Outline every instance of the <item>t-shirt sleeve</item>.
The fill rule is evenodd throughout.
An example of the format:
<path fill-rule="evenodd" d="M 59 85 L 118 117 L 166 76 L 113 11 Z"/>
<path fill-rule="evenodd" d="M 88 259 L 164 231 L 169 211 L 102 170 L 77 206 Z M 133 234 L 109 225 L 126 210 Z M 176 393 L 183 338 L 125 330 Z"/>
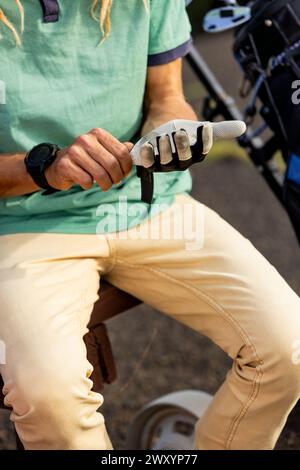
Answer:
<path fill-rule="evenodd" d="M 184 56 L 188 53 L 192 43 L 191 34 L 191 25 L 186 11 L 185 0 L 150 0 L 150 32 L 148 58 L 148 66 L 162 65 Z"/>

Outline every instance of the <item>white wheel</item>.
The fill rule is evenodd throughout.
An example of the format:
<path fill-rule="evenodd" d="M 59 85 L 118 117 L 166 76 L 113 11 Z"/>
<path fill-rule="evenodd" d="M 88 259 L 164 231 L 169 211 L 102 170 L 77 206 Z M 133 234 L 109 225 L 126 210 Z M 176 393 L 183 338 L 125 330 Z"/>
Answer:
<path fill-rule="evenodd" d="M 129 429 L 127 438 L 125 448 L 129 450 L 192 450 L 194 447 L 194 428 L 196 423 L 203 415 L 210 403 L 213 397 L 205 392 L 199 391 L 187 390 L 169 394 L 161 397 L 147 404 L 135 417 Z"/>

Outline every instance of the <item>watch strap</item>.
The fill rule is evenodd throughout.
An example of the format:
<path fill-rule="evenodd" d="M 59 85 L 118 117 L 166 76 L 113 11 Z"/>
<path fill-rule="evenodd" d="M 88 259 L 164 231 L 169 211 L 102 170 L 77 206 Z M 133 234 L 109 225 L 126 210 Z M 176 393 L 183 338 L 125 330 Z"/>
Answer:
<path fill-rule="evenodd" d="M 32 178 L 37 185 L 43 189 L 49 190 L 50 189 L 54 189 L 49 184 L 47 180 L 44 172 L 46 168 L 45 167 L 44 165 L 37 169 L 32 169 L 30 170 L 30 174 Z"/>
<path fill-rule="evenodd" d="M 28 172 L 32 178 L 35 183 L 41 188 L 46 190 L 46 193 L 42 193 L 46 195 L 59 191 L 58 189 L 54 188 L 49 184 L 45 175 L 45 171 L 54 161 L 59 148 L 56 144 L 50 144 L 42 144 L 38 145 L 28 152 L 25 158 L 25 165 Z M 47 160 L 41 160 L 40 164 L 37 166 L 30 165 L 30 155 L 32 151 L 37 151 L 38 147 L 44 145 L 48 145 L 50 150 L 52 150 Z"/>

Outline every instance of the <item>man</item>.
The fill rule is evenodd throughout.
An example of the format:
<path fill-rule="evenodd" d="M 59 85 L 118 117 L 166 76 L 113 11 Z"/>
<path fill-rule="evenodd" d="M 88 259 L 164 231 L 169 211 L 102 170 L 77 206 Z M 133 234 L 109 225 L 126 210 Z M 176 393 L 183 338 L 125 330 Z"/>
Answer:
<path fill-rule="evenodd" d="M 189 48 L 190 30 L 183 0 L 151 0 L 146 6 L 142 0 L 93 2 L 93 15 L 100 18 L 105 40 L 99 45 L 99 27 L 88 15 L 88 0 L 41 1 L 25 1 L 25 31 L 21 36 L 18 26 L 19 12 L 23 13 L 21 2 L 1 1 L 3 25 L 0 43 L 1 79 L 6 85 L 6 104 L 0 107 L 1 277 L 1 340 L 6 344 L 6 364 L 1 366 L 6 404 L 12 407 L 11 418 L 26 449 L 110 449 L 111 445 L 105 429 L 104 418 L 97 410 L 102 403 L 102 396 L 91 391 L 91 365 L 87 362 L 83 338 L 97 294 L 100 275 L 166 314 L 211 338 L 234 359 L 233 368 L 197 428 L 195 445 L 199 449 L 273 449 L 289 413 L 300 396 L 300 368 L 292 362 L 293 346 L 300 336 L 300 300 L 271 265 L 260 255 L 250 243 L 215 213 L 187 196 L 192 184 L 188 172 L 162 174 L 156 177 L 154 207 L 168 207 L 148 218 L 131 210 L 140 198 L 139 182 L 131 168 L 130 141 L 143 125 L 144 133 L 172 119 L 198 119 L 185 100 L 182 89 L 181 58 Z M 202 245 L 188 251 L 187 242 L 192 243 L 197 234 L 187 233 L 190 221 L 182 218 L 184 236 L 153 240 L 145 234 L 149 225 L 160 228 L 168 217 L 178 230 L 177 212 L 189 207 L 191 220 L 202 214 Z M 104 205 L 113 208 L 120 237 L 101 229 L 110 225 L 110 215 L 101 209 Z M 127 225 L 118 222 L 124 217 L 118 201 L 127 196 Z M 41 188 L 50 186 L 61 191 L 46 195 Z M 169 152 L 169 143 L 164 139 L 161 150 Z M 33 148 L 45 141 L 55 145 Z M 39 164 L 44 158 L 46 162 L 45 169 Z"/>

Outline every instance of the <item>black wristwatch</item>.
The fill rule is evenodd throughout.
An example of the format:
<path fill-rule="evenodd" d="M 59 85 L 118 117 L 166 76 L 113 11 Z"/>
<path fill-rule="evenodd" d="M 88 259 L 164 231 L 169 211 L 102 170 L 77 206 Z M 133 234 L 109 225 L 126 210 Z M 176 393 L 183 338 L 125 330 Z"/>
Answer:
<path fill-rule="evenodd" d="M 27 154 L 25 158 L 25 164 L 27 171 L 38 186 L 44 189 L 46 189 L 48 194 L 52 192 L 59 191 L 54 188 L 50 186 L 47 180 L 45 175 L 45 171 L 54 161 L 57 155 L 59 148 L 58 146 L 53 144 L 47 143 L 41 143 L 30 150 Z"/>

